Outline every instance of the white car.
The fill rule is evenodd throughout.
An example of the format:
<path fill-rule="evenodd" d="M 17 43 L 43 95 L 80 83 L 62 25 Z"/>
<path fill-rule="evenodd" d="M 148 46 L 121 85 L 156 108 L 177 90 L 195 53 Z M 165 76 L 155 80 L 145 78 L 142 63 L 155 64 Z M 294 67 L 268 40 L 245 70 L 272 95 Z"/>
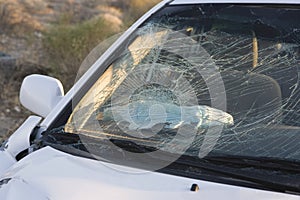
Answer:
<path fill-rule="evenodd" d="M 2 146 L 0 152 L 0 200 L 37 199 L 65 200 L 122 199 L 162 199 L 251 200 L 300 199 L 300 0 L 167 0 L 160 3 L 141 18 L 130 28 L 99 58 L 65 96 L 60 82 L 53 78 L 40 75 L 32 75 L 25 78 L 20 91 L 20 102 L 38 116 L 29 117 L 24 123 Z"/>

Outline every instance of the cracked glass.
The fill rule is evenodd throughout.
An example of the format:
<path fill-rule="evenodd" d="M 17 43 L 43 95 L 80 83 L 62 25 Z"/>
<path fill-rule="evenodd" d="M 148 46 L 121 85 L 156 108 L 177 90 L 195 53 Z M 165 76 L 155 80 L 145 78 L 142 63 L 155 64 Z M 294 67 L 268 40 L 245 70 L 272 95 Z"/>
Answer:
<path fill-rule="evenodd" d="M 82 135 L 102 140 L 119 139 L 133 142 L 138 145 L 144 145 L 174 154 L 187 155 L 194 157 L 204 157 L 210 154 L 244 156 L 300 161 L 300 80 L 300 15 L 299 6 L 268 5 L 202 4 L 185 6 L 168 6 L 151 17 L 120 47 L 121 53 L 115 56 L 114 60 L 77 105 L 64 128 L 66 132 Z"/>

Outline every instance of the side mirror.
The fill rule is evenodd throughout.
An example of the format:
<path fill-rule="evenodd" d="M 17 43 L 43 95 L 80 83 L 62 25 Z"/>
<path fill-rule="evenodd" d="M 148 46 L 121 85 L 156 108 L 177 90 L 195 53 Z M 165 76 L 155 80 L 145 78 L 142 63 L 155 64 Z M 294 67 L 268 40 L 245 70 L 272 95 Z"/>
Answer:
<path fill-rule="evenodd" d="M 29 110 L 42 117 L 46 117 L 62 98 L 64 96 L 64 92 L 63 87 L 60 81 L 54 78 L 42 75 L 29 75 L 23 80 L 20 91 L 20 101 L 23 106 Z"/>

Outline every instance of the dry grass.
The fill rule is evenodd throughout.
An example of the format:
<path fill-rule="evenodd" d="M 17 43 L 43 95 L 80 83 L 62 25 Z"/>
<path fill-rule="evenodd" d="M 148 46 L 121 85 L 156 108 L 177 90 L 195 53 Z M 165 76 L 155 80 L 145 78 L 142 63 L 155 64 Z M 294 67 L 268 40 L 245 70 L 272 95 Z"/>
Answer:
<path fill-rule="evenodd" d="M 18 34 L 23 34 L 33 30 L 41 30 L 44 28 L 43 27 L 40 22 L 31 15 L 28 11 L 25 5 L 16 0 L 12 0 L 8 1 L 0 0 L 0 22 L 1 32 L 6 32 Z"/>
<path fill-rule="evenodd" d="M 161 0 L 128 0 L 124 1 L 115 1 L 115 3 L 113 5 L 117 7 L 123 11 L 124 13 L 124 23 L 128 25 L 130 25 L 131 24 L 145 13 L 151 8 L 155 5 L 161 1 Z"/>

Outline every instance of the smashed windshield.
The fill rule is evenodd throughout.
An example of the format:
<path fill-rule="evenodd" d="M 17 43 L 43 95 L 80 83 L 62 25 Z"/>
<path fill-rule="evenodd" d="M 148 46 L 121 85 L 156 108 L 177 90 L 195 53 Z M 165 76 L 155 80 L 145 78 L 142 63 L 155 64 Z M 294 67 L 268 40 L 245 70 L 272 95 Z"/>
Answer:
<path fill-rule="evenodd" d="M 89 151 L 98 154 L 103 152 L 103 146 L 98 146 L 94 139 L 101 141 L 127 141 L 128 146 L 137 145 L 151 147 L 147 152 L 165 151 L 171 155 L 185 155 L 195 158 L 204 158 L 214 155 L 241 156 L 276 159 L 296 162 L 300 162 L 300 55 L 300 6 L 295 6 L 203 4 L 184 6 L 168 6 L 151 17 L 134 33 L 122 47 L 123 51 L 114 60 L 77 105 L 64 128 L 65 132 L 78 134 Z M 299 172 L 294 176 L 300 181 Z M 85 137 L 89 138 L 86 142 Z"/>

